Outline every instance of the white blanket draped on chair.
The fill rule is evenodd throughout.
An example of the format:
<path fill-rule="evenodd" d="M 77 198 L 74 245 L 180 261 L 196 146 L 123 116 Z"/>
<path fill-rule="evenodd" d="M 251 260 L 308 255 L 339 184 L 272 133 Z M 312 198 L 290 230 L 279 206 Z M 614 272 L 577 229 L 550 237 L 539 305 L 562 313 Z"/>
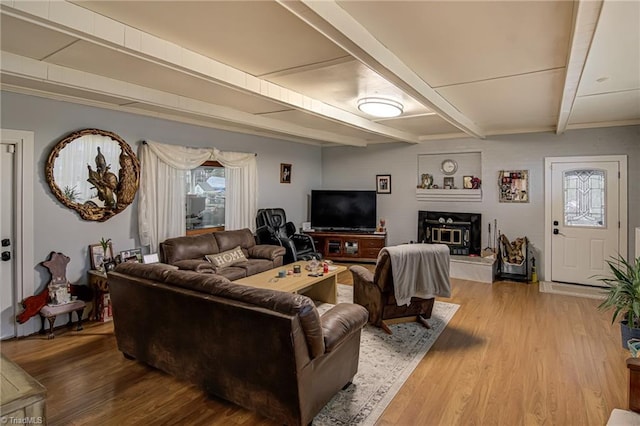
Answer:
<path fill-rule="evenodd" d="M 450 262 L 449 248 L 442 244 L 404 244 L 396 246 L 386 247 L 380 252 L 387 251 L 390 257 L 394 284 L 394 293 L 398 306 L 409 305 L 412 297 L 431 298 L 436 296 L 445 297 L 451 297 L 451 287 L 449 278 Z"/>

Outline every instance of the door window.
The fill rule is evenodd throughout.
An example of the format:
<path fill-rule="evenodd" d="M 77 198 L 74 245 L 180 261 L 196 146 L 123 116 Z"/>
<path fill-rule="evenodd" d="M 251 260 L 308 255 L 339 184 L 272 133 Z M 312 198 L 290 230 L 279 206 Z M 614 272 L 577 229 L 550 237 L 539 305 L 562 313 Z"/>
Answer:
<path fill-rule="evenodd" d="M 573 170 L 563 172 L 564 216 L 564 225 L 576 227 L 591 227 L 602 228 L 606 227 L 605 215 L 606 197 L 605 190 L 606 176 L 604 170 L 594 169 L 584 169 L 582 170 Z"/>

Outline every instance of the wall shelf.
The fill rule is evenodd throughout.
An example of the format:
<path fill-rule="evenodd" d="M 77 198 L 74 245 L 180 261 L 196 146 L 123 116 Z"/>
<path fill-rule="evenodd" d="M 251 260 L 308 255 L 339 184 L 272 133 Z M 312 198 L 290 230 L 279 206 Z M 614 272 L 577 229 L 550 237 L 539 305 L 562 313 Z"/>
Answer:
<path fill-rule="evenodd" d="M 416 197 L 418 201 L 432 201 L 455 202 L 478 202 L 482 201 L 482 189 L 426 189 L 416 188 Z"/>

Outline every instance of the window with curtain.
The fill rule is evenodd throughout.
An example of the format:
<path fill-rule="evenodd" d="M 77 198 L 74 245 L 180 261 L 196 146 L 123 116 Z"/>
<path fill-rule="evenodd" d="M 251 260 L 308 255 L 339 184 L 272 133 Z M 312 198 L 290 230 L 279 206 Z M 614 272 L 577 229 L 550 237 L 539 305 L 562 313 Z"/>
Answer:
<path fill-rule="evenodd" d="M 224 167 L 218 161 L 207 161 L 200 166 L 185 172 L 186 235 L 223 230 L 225 225 L 226 180 Z"/>

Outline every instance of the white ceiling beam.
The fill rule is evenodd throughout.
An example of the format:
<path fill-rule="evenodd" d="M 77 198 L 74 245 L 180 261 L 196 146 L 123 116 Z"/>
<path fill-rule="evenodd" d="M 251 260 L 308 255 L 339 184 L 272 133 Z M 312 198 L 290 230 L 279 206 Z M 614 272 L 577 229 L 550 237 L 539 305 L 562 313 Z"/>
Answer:
<path fill-rule="evenodd" d="M 272 83 L 182 47 L 68 2 L 50 1 L 46 7 L 34 9 L 25 6 L 24 2 L 16 2 L 13 7 L 4 3 L 0 4 L 0 10 L 5 14 L 108 48 L 163 66 L 201 78 L 208 81 L 248 93 L 349 126 L 359 130 L 410 143 L 419 143 L 418 135 L 386 126 Z M 335 135 L 330 141 L 340 143 L 336 139 L 351 140 L 347 145 L 366 146 L 367 141 Z M 241 120 L 246 120 L 245 113 L 238 111 Z M 60 8 L 64 8 L 64 13 L 53 13 Z M 255 120 L 266 119 L 253 114 Z M 99 21 L 99 26 L 92 24 Z M 313 132 L 313 128 L 306 131 Z"/>
<path fill-rule="evenodd" d="M 603 3 L 603 0 L 580 0 L 574 10 L 573 18 L 574 20 L 566 71 L 563 93 L 560 105 L 556 130 L 556 134 L 562 134 L 566 129 L 577 94 L 579 85 L 593 39 Z"/>
<path fill-rule="evenodd" d="M 372 35 L 354 18 L 332 0 L 317 1 L 313 0 L 275 0 L 280 4 L 373 70 L 406 92 L 414 98 L 436 112 L 443 118 L 469 135 L 478 138 L 485 138 L 485 132 L 475 123 L 452 105 L 417 75 L 403 62 Z"/>
<path fill-rule="evenodd" d="M 14 77 L 48 84 L 60 88 L 59 94 L 64 95 L 64 88 L 80 90 L 100 95 L 116 97 L 129 103 L 139 103 L 158 107 L 190 115 L 201 120 L 207 119 L 220 120 L 238 125 L 245 125 L 252 129 L 259 128 L 277 134 L 289 134 L 296 137 L 356 146 L 366 146 L 366 142 L 361 139 L 309 128 L 262 116 L 239 111 L 228 107 L 209 103 L 125 82 L 24 57 L 0 50 L 0 75 Z"/>

